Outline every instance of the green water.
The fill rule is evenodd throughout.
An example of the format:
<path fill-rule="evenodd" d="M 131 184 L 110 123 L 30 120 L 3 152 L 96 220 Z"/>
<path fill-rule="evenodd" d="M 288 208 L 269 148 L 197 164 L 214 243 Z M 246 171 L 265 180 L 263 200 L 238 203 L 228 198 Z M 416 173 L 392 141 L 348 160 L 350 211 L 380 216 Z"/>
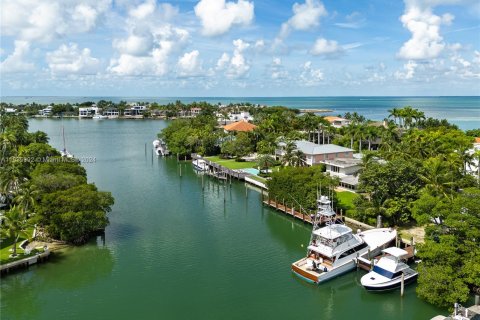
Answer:
<path fill-rule="evenodd" d="M 244 184 L 236 182 L 226 189 L 214 180 L 204 178 L 205 189 L 202 193 L 202 178 L 194 173 L 189 163 L 182 165 L 182 178 L 175 159 L 158 159 L 151 156 L 151 143 L 157 132 L 167 124 L 161 121 L 123 121 L 63 120 L 69 151 L 79 157 L 96 157 L 96 163 L 85 164 L 89 179 L 102 189 L 111 191 L 116 199 L 104 239 L 93 239 L 88 245 L 69 249 L 52 257 L 50 262 L 1 278 L 1 319 L 427 319 L 446 311 L 436 309 L 416 298 L 414 285 L 407 287 L 403 299 L 398 292 L 374 294 L 365 291 L 358 282 L 364 272 L 356 271 L 318 286 L 308 284 L 292 275 L 289 264 L 306 254 L 303 246 L 309 239 L 310 227 L 261 206 L 258 192 L 249 189 L 247 198 Z M 61 120 L 31 120 L 31 130 L 42 130 L 48 133 L 54 146 L 61 148 Z"/>

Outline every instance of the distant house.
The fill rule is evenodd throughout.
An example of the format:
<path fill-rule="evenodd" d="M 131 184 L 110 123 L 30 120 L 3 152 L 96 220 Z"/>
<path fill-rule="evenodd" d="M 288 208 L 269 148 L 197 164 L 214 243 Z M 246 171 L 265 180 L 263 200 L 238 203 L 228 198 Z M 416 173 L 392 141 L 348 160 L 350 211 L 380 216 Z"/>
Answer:
<path fill-rule="evenodd" d="M 16 109 L 14 108 L 5 108 L 5 112 L 8 113 L 16 113 Z"/>
<path fill-rule="evenodd" d="M 108 116 L 110 118 L 115 118 L 119 117 L 120 113 L 118 109 L 110 108 L 112 109 L 108 109 L 105 111 L 103 113 L 104 116 Z"/>
<path fill-rule="evenodd" d="M 134 105 L 124 110 L 124 116 L 131 117 L 143 117 L 143 115 L 147 108 L 144 106 Z"/>
<path fill-rule="evenodd" d="M 340 128 L 346 126 L 347 126 L 352 122 L 349 120 L 344 118 L 333 116 L 327 116 L 323 118 L 328 121 L 333 127 Z"/>
<path fill-rule="evenodd" d="M 474 157 L 471 162 L 466 164 L 465 168 L 467 172 L 475 176 L 479 179 L 480 179 L 480 164 L 477 158 Z M 480 150 L 480 137 L 476 137 L 473 144 L 473 148 L 466 151 L 469 155 L 474 155 L 475 152 Z"/>
<path fill-rule="evenodd" d="M 480 150 L 480 137 L 476 137 L 473 144 L 473 148 L 476 150 Z"/>
<path fill-rule="evenodd" d="M 77 110 L 79 110 L 79 118 L 91 118 L 95 115 L 101 114 L 100 113 L 100 112 L 102 110 L 95 106 L 91 106 L 89 107 L 81 107 Z"/>
<path fill-rule="evenodd" d="M 229 113 L 228 115 L 229 121 L 238 121 L 243 120 L 248 122 L 249 121 L 253 121 L 254 119 L 250 114 L 250 113 L 246 111 L 241 111 L 243 112 L 233 113 Z"/>
<path fill-rule="evenodd" d="M 227 125 L 223 127 L 226 133 L 227 132 L 248 132 L 253 131 L 256 127 L 256 126 L 248 122 L 241 120 L 242 121 L 235 122 Z"/>
<path fill-rule="evenodd" d="M 338 158 L 334 160 L 326 160 L 322 162 L 326 165 L 326 172 L 332 176 L 336 176 L 340 178 L 340 187 L 342 187 L 351 190 L 356 190 L 358 183 L 358 178 L 357 174 L 361 167 L 361 160 L 356 158 L 347 158 L 349 159 L 342 158 Z"/>
<path fill-rule="evenodd" d="M 304 140 L 299 140 L 294 142 L 298 150 L 305 154 L 306 160 L 307 165 L 314 165 L 323 163 L 327 160 L 334 160 L 338 158 L 342 158 L 349 159 L 353 158 L 354 149 L 347 148 L 333 144 L 325 144 L 321 145 L 317 144 Z M 281 149 L 277 150 L 277 156 L 283 156 L 284 152 L 282 147 Z"/>
<path fill-rule="evenodd" d="M 50 116 L 52 115 L 52 111 L 53 107 L 51 106 L 47 106 L 46 108 L 42 109 L 39 111 L 39 115 L 44 116 Z"/>
<path fill-rule="evenodd" d="M 197 116 L 201 113 L 202 109 L 197 107 L 192 108 L 190 110 L 190 114 L 192 117 L 196 117 Z"/>

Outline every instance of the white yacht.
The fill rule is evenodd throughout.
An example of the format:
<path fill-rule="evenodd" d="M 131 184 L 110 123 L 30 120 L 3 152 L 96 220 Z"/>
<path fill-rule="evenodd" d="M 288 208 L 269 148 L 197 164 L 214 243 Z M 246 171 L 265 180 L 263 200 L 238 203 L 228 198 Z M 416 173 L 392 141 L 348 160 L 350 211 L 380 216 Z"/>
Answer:
<path fill-rule="evenodd" d="M 192 162 L 192 164 L 195 170 L 200 171 L 206 171 L 208 169 L 208 165 L 206 161 L 202 159 L 194 159 Z"/>
<path fill-rule="evenodd" d="M 404 285 L 413 282 L 417 279 L 418 273 L 409 267 L 406 263 L 402 262 L 402 258 L 409 254 L 408 252 L 402 249 L 395 247 L 390 247 L 381 251 L 387 255 L 381 257 L 378 261 L 374 263 L 373 270 L 361 278 L 361 283 L 367 290 L 374 291 L 379 291 L 390 290 L 398 288 L 401 286 L 402 273 L 404 276 Z"/>
<path fill-rule="evenodd" d="M 62 124 L 62 129 L 63 145 L 63 149 L 60 151 L 61 157 L 68 158 L 74 158 L 74 156 L 70 153 L 67 151 L 66 147 L 66 143 L 64 130 L 64 126 Z"/>
<path fill-rule="evenodd" d="M 108 116 L 99 114 L 97 114 L 92 117 L 92 118 L 96 120 L 99 120 L 108 119 Z"/>
<path fill-rule="evenodd" d="M 153 141 L 153 146 L 155 153 L 159 156 L 165 156 L 169 155 L 169 151 L 166 144 L 163 140 L 159 139 L 157 139 Z"/>
<path fill-rule="evenodd" d="M 292 264 L 292 271 L 297 275 L 309 282 L 320 283 L 328 280 L 354 269 L 356 259 L 360 257 L 369 259 L 379 254 L 382 249 L 386 247 L 395 240 L 397 234 L 394 229 L 386 228 L 377 228 L 354 234 L 351 228 L 343 224 L 337 224 L 327 221 L 326 226 L 316 230 L 317 223 L 315 218 L 311 239 L 308 248 L 307 256 L 297 261 Z M 321 200 L 319 206 L 323 205 Z"/>

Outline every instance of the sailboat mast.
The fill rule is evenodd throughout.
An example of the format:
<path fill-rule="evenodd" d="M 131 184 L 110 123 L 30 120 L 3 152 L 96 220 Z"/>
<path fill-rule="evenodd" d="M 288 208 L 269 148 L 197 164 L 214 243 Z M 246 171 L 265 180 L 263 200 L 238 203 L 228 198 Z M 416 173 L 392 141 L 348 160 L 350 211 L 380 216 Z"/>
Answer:
<path fill-rule="evenodd" d="M 65 134 L 64 136 L 64 127 L 62 124 L 62 129 L 63 143 L 63 148 L 64 146 L 63 150 L 66 151 Z"/>

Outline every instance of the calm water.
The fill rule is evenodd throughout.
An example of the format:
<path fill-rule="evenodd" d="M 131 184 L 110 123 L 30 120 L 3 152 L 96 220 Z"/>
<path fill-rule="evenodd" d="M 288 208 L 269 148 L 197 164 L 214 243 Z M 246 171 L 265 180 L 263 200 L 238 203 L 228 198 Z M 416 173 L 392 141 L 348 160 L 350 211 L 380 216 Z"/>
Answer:
<path fill-rule="evenodd" d="M 480 128 L 480 96 L 453 97 L 449 96 L 441 97 L 371 97 L 365 96 L 363 97 L 169 97 L 52 97 L 0 97 L 0 100 L 17 104 L 30 102 L 45 103 L 73 103 L 89 101 L 97 101 L 101 99 L 110 100 L 117 102 L 121 100 L 132 102 L 140 101 L 166 103 L 180 100 L 186 103 L 197 101 L 206 101 L 212 103 L 233 103 L 248 102 L 270 106 L 279 105 L 295 108 L 320 108 L 334 110 L 329 115 L 337 115 L 355 111 L 373 120 L 382 120 L 388 116 L 388 110 L 409 105 L 422 111 L 429 117 L 447 119 L 465 130 L 469 129 Z"/>
<path fill-rule="evenodd" d="M 100 238 L 92 240 L 90 244 L 57 254 L 49 262 L 3 278 L 1 282 L 1 319 L 295 319 L 427 319 L 446 311 L 436 309 L 416 298 L 414 286 L 407 286 L 405 297 L 401 298 L 398 291 L 384 294 L 367 293 L 360 285 L 359 280 L 364 272 L 356 271 L 319 286 L 308 284 L 292 275 L 289 264 L 305 254 L 303 246 L 309 239 L 310 227 L 261 206 L 258 192 L 250 190 L 247 198 L 244 184 L 236 182 L 224 192 L 220 183 L 205 178 L 205 189 L 202 193 L 202 179 L 194 173 L 190 164 L 182 164 L 182 178 L 178 175 L 176 159 L 159 159 L 151 157 L 151 142 L 160 128 L 167 124 L 162 121 L 95 121 L 63 120 L 67 137 L 67 148 L 78 157 L 91 156 L 96 157 L 96 163 L 86 164 L 89 179 L 101 189 L 110 190 L 116 199 L 106 231 L 105 244 Z M 61 120 L 31 120 L 31 129 L 48 132 L 54 147 L 61 148 Z"/>

